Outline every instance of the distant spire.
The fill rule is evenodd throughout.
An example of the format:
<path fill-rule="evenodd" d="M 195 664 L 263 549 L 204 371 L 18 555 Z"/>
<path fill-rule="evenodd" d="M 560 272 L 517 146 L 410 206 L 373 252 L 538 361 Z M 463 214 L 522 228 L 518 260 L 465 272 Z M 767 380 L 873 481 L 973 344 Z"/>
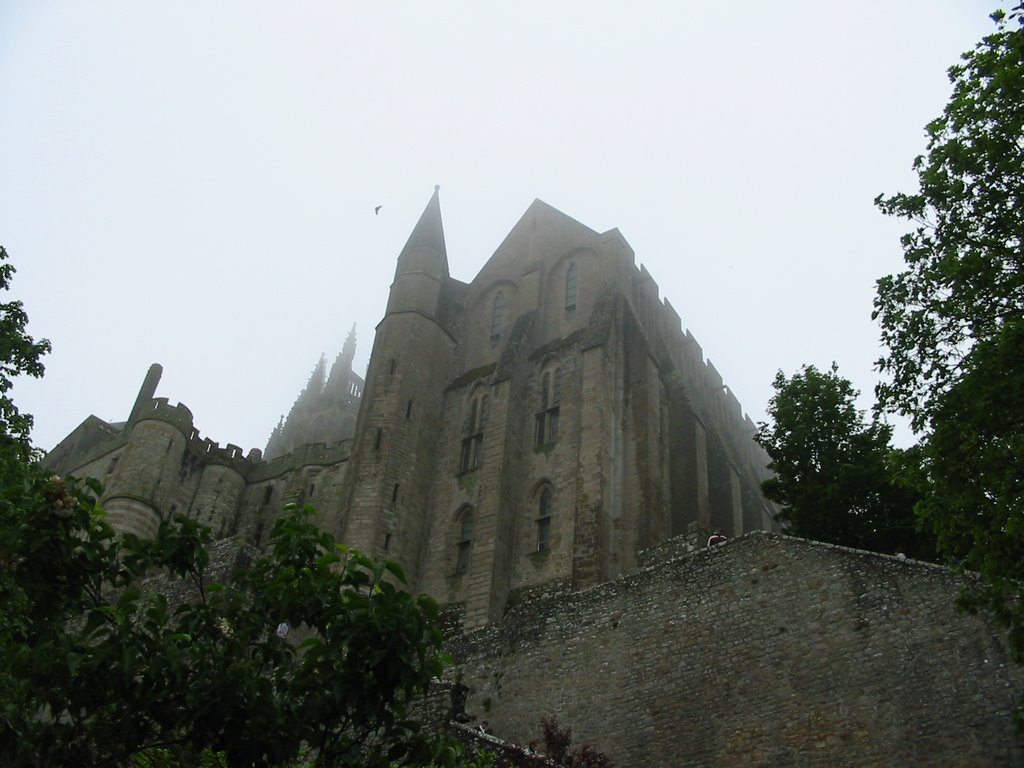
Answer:
<path fill-rule="evenodd" d="M 354 357 L 356 346 L 356 324 L 354 323 L 347 337 L 343 347 L 342 354 L 349 362 L 350 366 Z"/>
<path fill-rule="evenodd" d="M 326 357 L 322 353 L 311 375 L 306 387 L 300 395 L 296 402 L 318 398 L 323 391 L 325 385 L 326 363 Z"/>
<path fill-rule="evenodd" d="M 264 456 L 268 460 L 284 453 L 285 451 L 282 446 L 284 423 L 284 417 L 282 414 L 277 425 L 272 432 L 265 449 Z"/>
<path fill-rule="evenodd" d="M 395 277 L 404 272 L 422 272 L 442 281 L 449 277 L 447 257 L 439 201 L 439 185 L 435 185 L 435 190 L 399 257 Z"/>
<path fill-rule="evenodd" d="M 332 366 L 325 389 L 328 394 L 346 396 L 352 372 L 352 367 L 356 346 L 356 327 L 354 323 L 344 343 L 342 352 L 336 358 Z"/>

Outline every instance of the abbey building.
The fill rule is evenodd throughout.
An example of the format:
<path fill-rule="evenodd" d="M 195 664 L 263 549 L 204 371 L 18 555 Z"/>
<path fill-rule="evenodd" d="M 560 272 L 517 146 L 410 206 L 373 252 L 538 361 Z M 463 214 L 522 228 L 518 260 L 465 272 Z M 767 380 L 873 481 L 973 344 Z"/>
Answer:
<path fill-rule="evenodd" d="M 772 509 L 758 492 L 767 462 L 738 403 L 617 231 L 598 233 L 536 200 L 472 281 L 464 283 L 449 276 L 439 201 L 435 192 L 400 255 L 386 310 L 377 331 L 365 381 L 353 372 L 354 334 L 330 366 L 323 358 L 262 452 L 218 445 L 200 435 L 187 408 L 157 396 L 160 366 L 151 367 L 125 423 L 108 423 L 91 415 L 46 457 L 52 470 L 101 479 L 108 516 L 120 530 L 147 534 L 177 512 L 198 518 L 223 539 L 210 549 L 229 562 L 246 544 L 262 546 L 282 505 L 310 503 L 342 542 L 400 561 L 414 591 L 431 593 L 446 609 L 447 646 L 456 664 L 434 694 L 438 719 L 458 715 L 512 744 L 530 744 L 543 714 L 557 714 L 579 743 L 588 743 L 622 766 L 694 765 L 999 766 L 1024 764 L 1024 743 L 1015 735 L 1012 713 L 1024 681 L 1024 668 L 1012 664 L 1003 630 L 954 610 L 956 596 L 972 579 L 943 566 L 800 540 L 772 532 Z M 720 527 L 731 539 L 724 546 L 704 547 L 708 532 Z"/>
<path fill-rule="evenodd" d="M 54 471 L 100 479 L 109 517 L 120 530 L 151 534 L 163 518 L 183 512 L 211 526 L 216 535 L 261 545 L 283 503 L 311 503 L 342 542 L 401 562 L 414 590 L 430 592 L 443 604 L 459 604 L 467 629 L 499 620 L 513 591 L 556 582 L 580 589 L 637 571 L 640 554 L 687 530 L 721 529 L 730 536 L 773 527 L 770 504 L 759 494 L 768 458 L 753 440 L 755 428 L 646 270 L 636 266 L 632 249 L 617 230 L 598 233 L 538 200 L 533 203 L 470 283 L 450 277 L 438 195 L 436 189 L 399 257 L 385 315 L 378 325 L 365 381 L 352 371 L 354 332 L 331 367 L 322 359 L 288 415 L 274 430 L 264 453 L 202 439 L 187 408 L 156 395 L 161 368 L 152 366 L 126 422 L 110 424 L 92 415 L 46 457 Z"/>

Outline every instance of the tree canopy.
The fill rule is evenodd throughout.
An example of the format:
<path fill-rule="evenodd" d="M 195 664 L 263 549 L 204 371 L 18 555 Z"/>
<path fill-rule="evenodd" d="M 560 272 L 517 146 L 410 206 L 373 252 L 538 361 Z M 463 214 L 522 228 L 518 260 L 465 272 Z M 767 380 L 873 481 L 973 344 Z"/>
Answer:
<path fill-rule="evenodd" d="M 879 280 L 874 315 L 881 325 L 886 353 L 878 362 L 887 379 L 878 389 L 880 407 L 910 416 L 917 431 L 925 430 L 941 402 L 941 396 L 954 388 L 967 369 L 967 357 L 976 345 L 999 338 L 1005 323 L 1019 320 L 1024 302 L 1024 197 L 1024 15 L 1024 5 L 1018 5 L 1011 13 L 994 13 L 998 28 L 948 71 L 954 91 L 941 116 L 927 125 L 927 152 L 913 161 L 920 187 L 917 193 L 877 197 L 876 203 L 884 213 L 908 220 L 914 228 L 902 238 L 906 270 Z"/>
<path fill-rule="evenodd" d="M 984 607 L 1009 628 L 1010 649 L 1017 660 L 1024 660 L 1024 435 L 1024 71 L 1024 3 L 992 15 L 997 28 L 948 71 L 953 93 L 941 116 L 928 125 L 927 153 L 915 160 L 919 192 L 877 198 L 882 212 L 908 220 L 914 228 L 902 238 L 906 270 L 879 280 L 874 308 L 886 350 L 878 365 L 887 378 L 878 388 L 879 407 L 906 414 L 921 435 L 921 519 L 935 535 L 941 554 L 984 576 L 983 586 L 962 597 L 961 604 L 972 609 Z"/>
<path fill-rule="evenodd" d="M 229 766 L 289 765 L 301 760 L 324 766 L 430 765 L 456 755 L 427 739 L 409 717 L 409 705 L 442 673 L 441 636 L 432 599 L 403 590 L 401 570 L 392 562 L 376 562 L 337 543 L 314 525 L 312 509 L 294 510 L 276 520 L 269 554 L 256 555 L 226 583 L 210 583 L 206 529 L 187 517 L 164 522 L 153 542 L 114 534 L 97 505 L 51 479 L 39 486 L 18 515 L 0 520 L 5 562 L 2 585 L 5 600 L 0 689 L 0 763 L 12 766 L 71 764 L 83 766 L 121 765 L 142 757 L 172 753 L 175 765 L 197 764 L 201 755 L 220 754 Z M 142 577 L 156 569 L 166 574 L 157 586 Z M 286 638 L 278 630 L 284 622 L 294 628 Z"/>
<path fill-rule="evenodd" d="M 42 357 L 50 351 L 50 343 L 45 339 L 36 342 L 26 331 L 28 319 L 22 303 L 18 301 L 0 302 L 0 436 L 18 441 L 27 447 L 33 417 L 19 412 L 9 395 L 16 376 L 26 375 L 38 378 L 44 374 Z M 9 290 L 15 269 L 9 262 L 7 250 L 0 245 L 0 292 Z"/>
<path fill-rule="evenodd" d="M 778 516 L 791 534 L 859 548 L 924 557 L 932 556 L 929 542 L 916 532 L 913 508 L 918 495 L 896 481 L 902 455 L 890 446 L 891 428 L 874 418 L 865 422 L 865 415 L 856 408 L 857 391 L 834 365 L 827 372 L 808 365 L 788 379 L 781 371 L 777 374 L 768 410 L 771 421 L 760 425 L 757 439 L 769 454 L 774 476 L 763 484 L 764 495 L 783 506 Z"/>

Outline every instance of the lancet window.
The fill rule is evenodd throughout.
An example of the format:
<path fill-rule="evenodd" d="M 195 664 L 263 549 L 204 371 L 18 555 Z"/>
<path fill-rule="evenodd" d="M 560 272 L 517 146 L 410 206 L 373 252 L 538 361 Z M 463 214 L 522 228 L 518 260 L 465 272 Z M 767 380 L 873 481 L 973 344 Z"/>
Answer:
<path fill-rule="evenodd" d="M 482 392 L 471 397 L 469 404 L 469 412 L 466 422 L 461 448 L 459 472 L 467 472 L 482 465 L 483 453 L 484 431 L 486 424 L 488 408 L 488 395 Z"/>
<path fill-rule="evenodd" d="M 577 280 L 577 266 L 574 262 L 569 264 L 566 274 L 565 289 L 565 311 L 567 319 L 572 319 L 575 315 L 576 311 L 578 287 Z"/>
<path fill-rule="evenodd" d="M 458 537 L 456 543 L 456 560 L 455 575 L 463 575 L 468 572 L 472 539 L 473 514 L 471 509 L 467 508 L 462 512 L 458 528 Z"/>
<path fill-rule="evenodd" d="M 500 342 L 502 334 L 502 327 L 504 319 L 505 303 L 505 298 L 503 292 L 499 292 L 495 298 L 492 313 L 490 340 L 490 348 L 495 348 Z"/>
<path fill-rule="evenodd" d="M 538 515 L 536 523 L 537 531 L 537 551 L 549 551 L 551 547 L 552 491 L 548 488 L 544 488 L 539 496 L 538 505 Z"/>
<path fill-rule="evenodd" d="M 536 415 L 535 436 L 535 446 L 540 447 L 555 443 L 558 438 L 559 417 L 562 383 L 561 368 L 553 365 L 546 368 L 541 374 L 540 387 L 540 408 Z"/>

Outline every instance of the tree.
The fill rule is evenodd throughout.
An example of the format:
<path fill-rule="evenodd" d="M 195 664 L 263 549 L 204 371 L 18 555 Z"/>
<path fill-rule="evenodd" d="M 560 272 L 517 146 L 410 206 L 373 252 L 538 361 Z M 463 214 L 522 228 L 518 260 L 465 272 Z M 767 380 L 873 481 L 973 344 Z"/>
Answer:
<path fill-rule="evenodd" d="M 941 116 L 927 125 L 927 155 L 914 159 L 920 187 L 918 193 L 878 197 L 875 202 L 885 214 L 907 219 L 915 228 L 901 238 L 907 270 L 879 280 L 874 312 L 882 327 L 882 340 L 888 351 L 877 363 L 889 379 L 878 387 L 879 405 L 910 417 L 917 431 L 925 431 L 943 395 L 955 387 L 965 370 L 965 359 L 975 345 L 997 338 L 1006 322 L 1020 319 L 1024 300 L 1024 196 L 1024 4 L 1007 14 L 996 13 L 997 31 L 961 57 L 964 62 L 948 70 L 954 93 Z"/>
<path fill-rule="evenodd" d="M 45 338 L 37 342 L 25 332 L 28 319 L 20 300 L 0 303 L 0 433 L 27 446 L 33 418 L 26 414 L 21 414 L 10 398 L 9 393 L 15 376 L 26 375 L 39 378 L 45 370 L 41 358 L 50 351 L 50 343 Z M 9 290 L 15 268 L 8 262 L 8 252 L 0 245 L 0 290 Z"/>
<path fill-rule="evenodd" d="M 1024 660 L 1024 453 L 1024 123 L 1024 3 L 992 15 L 997 28 L 948 71 L 954 91 L 941 116 L 927 125 L 927 155 L 915 159 L 920 191 L 876 199 L 882 212 L 912 221 L 914 228 L 902 238 L 906 270 L 879 280 L 874 309 L 887 350 L 878 365 L 889 378 L 878 387 L 879 407 L 907 414 L 923 437 L 920 449 L 925 496 L 919 507 L 922 520 L 935 533 L 941 553 L 984 576 L 980 588 L 961 597 L 961 605 L 970 609 L 986 608 L 1009 629 L 1010 651 L 1018 661 Z M 1018 710 L 1019 724 L 1024 725 L 1024 700 Z"/>
<path fill-rule="evenodd" d="M 443 758 L 441 744 L 432 744 L 408 717 L 408 706 L 443 671 L 434 601 L 401 589 L 402 573 L 395 563 L 374 561 L 340 545 L 313 525 L 311 508 L 291 511 L 275 523 L 270 554 L 258 556 L 227 585 L 207 582 L 206 529 L 187 517 L 163 523 L 154 541 L 115 536 L 96 505 L 53 481 L 19 518 L 2 520 L 6 593 L 23 596 L 16 619 L 6 627 L 0 667 L 3 671 L 1 761 L 5 765 L 122 765 L 137 757 L 172 752 L 175 765 L 196 764 L 203 752 L 221 753 L 230 766 L 286 765 L 304 759 L 323 766 L 427 765 Z M 167 573 L 162 590 L 150 590 L 142 578 L 157 568 Z M 282 621 L 296 628 L 294 642 L 279 637 L 276 630 Z M 185 591 L 190 597 L 177 605 L 166 594 Z"/>
<path fill-rule="evenodd" d="M 931 557 L 930 543 L 915 531 L 913 508 L 918 495 L 897 480 L 902 454 L 890 446 L 891 427 L 874 418 L 867 423 L 855 404 L 858 393 L 850 381 L 840 376 L 835 363 L 826 373 L 805 365 L 800 372 L 787 379 L 780 370 L 773 383 L 775 391 L 767 409 L 772 423 L 761 423 L 756 438 L 769 455 L 774 476 L 762 484 L 765 496 L 783 506 L 778 518 L 793 535 L 882 552 L 900 552 L 919 557 Z"/>

